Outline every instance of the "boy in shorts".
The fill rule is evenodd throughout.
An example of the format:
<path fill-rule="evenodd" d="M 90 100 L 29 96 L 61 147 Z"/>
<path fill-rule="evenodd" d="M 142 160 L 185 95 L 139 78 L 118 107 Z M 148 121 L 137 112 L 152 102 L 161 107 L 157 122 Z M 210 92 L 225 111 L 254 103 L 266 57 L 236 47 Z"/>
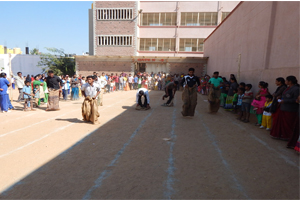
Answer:
<path fill-rule="evenodd" d="M 24 107 L 24 111 L 28 111 L 28 106 L 27 108 L 28 102 L 30 102 L 30 106 L 32 111 L 35 111 L 35 109 L 33 109 L 33 100 L 34 100 L 33 98 L 34 94 L 31 94 L 31 88 L 30 83 L 29 81 L 25 81 L 25 86 L 23 88 L 23 94 L 25 102 Z"/>

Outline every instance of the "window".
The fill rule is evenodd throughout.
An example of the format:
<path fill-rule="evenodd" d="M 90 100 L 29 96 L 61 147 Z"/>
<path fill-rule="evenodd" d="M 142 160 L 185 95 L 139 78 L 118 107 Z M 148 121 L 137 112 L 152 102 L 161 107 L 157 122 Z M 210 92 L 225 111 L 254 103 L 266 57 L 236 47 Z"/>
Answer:
<path fill-rule="evenodd" d="M 103 9 L 97 9 L 97 20 L 129 20 L 133 19 L 133 9 L 114 9 L 108 8 L 110 9 L 101 8 Z"/>
<path fill-rule="evenodd" d="M 222 12 L 222 21 L 231 13 L 229 12 Z"/>
<path fill-rule="evenodd" d="M 133 37 L 131 36 L 98 36 L 98 45 L 101 46 L 132 46 Z"/>
<path fill-rule="evenodd" d="M 140 51 L 175 51 L 175 39 L 173 38 L 141 38 L 140 41 Z"/>
<path fill-rule="evenodd" d="M 185 13 L 181 13 L 181 25 L 184 26 L 202 26 L 217 25 L 217 12 L 187 12 Z"/>
<path fill-rule="evenodd" d="M 185 39 L 181 38 L 179 42 L 179 51 L 192 52 L 203 52 L 204 48 L 204 38 L 198 39 Z"/>
<path fill-rule="evenodd" d="M 142 13 L 140 16 L 140 25 L 143 26 L 172 26 L 176 25 L 176 13 Z"/>

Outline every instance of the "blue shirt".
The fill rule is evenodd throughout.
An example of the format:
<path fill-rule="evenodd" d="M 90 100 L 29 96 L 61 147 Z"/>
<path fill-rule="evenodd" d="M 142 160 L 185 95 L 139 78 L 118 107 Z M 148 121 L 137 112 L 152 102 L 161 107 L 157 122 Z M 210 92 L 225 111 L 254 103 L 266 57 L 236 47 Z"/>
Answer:
<path fill-rule="evenodd" d="M 138 77 L 135 77 L 134 80 L 135 83 L 139 82 L 138 81 Z"/>
<path fill-rule="evenodd" d="M 106 74 L 105 76 L 106 80 L 108 80 L 108 76 Z"/>
<path fill-rule="evenodd" d="M 31 94 L 31 86 L 24 86 L 23 88 L 23 92 L 28 93 L 26 94 Z M 25 94 L 24 95 L 24 99 L 26 99 L 31 98 L 31 97 Z"/>
<path fill-rule="evenodd" d="M 4 90 L 2 91 L 0 91 L 0 95 L 8 94 L 7 93 L 7 92 L 9 81 L 5 78 L 0 78 L 0 88 Z"/>

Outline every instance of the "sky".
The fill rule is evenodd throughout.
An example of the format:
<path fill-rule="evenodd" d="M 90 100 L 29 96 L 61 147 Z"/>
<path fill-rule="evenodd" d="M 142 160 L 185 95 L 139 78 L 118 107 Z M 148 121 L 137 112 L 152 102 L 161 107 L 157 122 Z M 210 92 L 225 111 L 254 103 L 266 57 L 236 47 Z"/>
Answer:
<path fill-rule="evenodd" d="M 88 39 L 89 41 L 88 22 L 88 11 L 91 7 L 92 1 L 26 1 L 20 2 L 4 1 L 0 1 L 0 45 L 5 45 L 9 48 L 20 47 L 24 55 L 26 45 L 28 44 L 30 50 L 37 48 L 42 52 L 47 52 L 46 47 L 52 47 L 60 49 L 64 49 L 65 53 L 81 55 L 85 52 L 89 52 Z"/>

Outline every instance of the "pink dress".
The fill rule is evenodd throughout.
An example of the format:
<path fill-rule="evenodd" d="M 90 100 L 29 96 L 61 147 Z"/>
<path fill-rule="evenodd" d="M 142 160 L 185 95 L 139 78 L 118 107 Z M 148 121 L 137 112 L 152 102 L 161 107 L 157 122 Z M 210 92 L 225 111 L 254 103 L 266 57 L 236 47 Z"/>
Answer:
<path fill-rule="evenodd" d="M 266 100 L 265 96 L 261 96 L 260 99 L 261 100 L 255 100 L 255 98 L 251 104 L 253 107 L 258 108 L 263 108 L 266 101 Z M 267 95 L 268 91 L 267 87 L 266 89 L 261 89 L 260 94 L 261 95 Z"/>

